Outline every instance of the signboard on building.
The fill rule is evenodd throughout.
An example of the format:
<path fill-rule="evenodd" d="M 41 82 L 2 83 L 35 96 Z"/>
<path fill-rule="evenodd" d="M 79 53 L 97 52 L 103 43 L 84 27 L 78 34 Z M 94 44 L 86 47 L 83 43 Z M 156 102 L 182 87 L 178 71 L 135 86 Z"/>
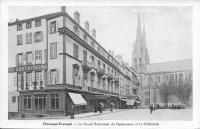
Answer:
<path fill-rule="evenodd" d="M 40 64 L 36 65 L 32 65 L 22 66 L 12 67 L 8 68 L 8 73 L 19 72 L 34 71 L 47 70 L 48 68 L 47 69 L 47 64 Z"/>
<path fill-rule="evenodd" d="M 105 94 L 118 95 L 118 93 L 116 93 L 109 91 L 99 89 L 91 87 L 88 87 L 88 91 L 101 93 Z"/>

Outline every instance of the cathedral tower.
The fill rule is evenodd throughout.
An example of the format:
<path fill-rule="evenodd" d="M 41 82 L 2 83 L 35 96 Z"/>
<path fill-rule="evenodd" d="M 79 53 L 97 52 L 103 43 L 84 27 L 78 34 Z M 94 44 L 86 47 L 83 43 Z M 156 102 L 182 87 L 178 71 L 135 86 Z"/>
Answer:
<path fill-rule="evenodd" d="M 133 47 L 134 47 L 132 53 L 132 65 L 138 73 L 142 73 L 146 71 L 146 65 L 149 64 L 149 59 L 148 50 L 146 44 L 146 39 L 145 28 L 143 25 L 143 33 L 141 27 L 140 13 L 139 11 L 138 17 L 137 32 L 136 36 L 136 40 Z"/>

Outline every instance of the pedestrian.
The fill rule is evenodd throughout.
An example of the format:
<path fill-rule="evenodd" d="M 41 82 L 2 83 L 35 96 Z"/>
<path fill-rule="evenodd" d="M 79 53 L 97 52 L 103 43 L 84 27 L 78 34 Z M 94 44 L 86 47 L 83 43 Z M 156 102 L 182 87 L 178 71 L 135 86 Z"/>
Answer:
<path fill-rule="evenodd" d="M 150 108 L 150 113 L 152 114 L 153 109 L 153 105 L 151 103 Z"/>
<path fill-rule="evenodd" d="M 71 117 L 69 118 L 74 119 L 75 108 L 74 105 L 72 105 L 71 110 Z"/>

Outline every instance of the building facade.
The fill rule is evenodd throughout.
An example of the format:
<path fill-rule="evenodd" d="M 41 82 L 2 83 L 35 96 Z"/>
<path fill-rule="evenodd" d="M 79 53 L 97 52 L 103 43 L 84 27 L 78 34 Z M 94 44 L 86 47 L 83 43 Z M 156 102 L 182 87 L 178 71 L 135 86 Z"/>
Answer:
<path fill-rule="evenodd" d="M 76 113 L 93 111 L 98 102 L 104 102 L 105 108 L 109 108 L 110 102 L 114 103 L 116 108 L 122 107 L 121 98 L 137 98 L 137 92 L 139 85 L 137 78 L 137 73 L 129 67 L 120 62 L 117 57 L 105 50 L 96 40 L 96 31 L 94 28 L 90 31 L 89 21 L 84 22 L 84 28 L 80 26 L 80 15 L 78 11 L 74 11 L 74 19 L 65 12 L 65 7 L 61 7 L 61 11 L 54 13 L 45 15 L 23 20 L 17 20 L 11 23 L 8 23 L 9 29 L 9 44 L 9 66 L 8 70 L 9 74 L 9 112 L 18 112 L 26 114 L 39 114 L 62 115 L 66 115 L 70 114 L 71 109 L 74 104 Z M 14 104 L 16 108 L 12 108 Z M 14 91 L 17 94 L 13 94 Z"/>
<path fill-rule="evenodd" d="M 134 43 L 134 47 L 132 55 L 132 65 L 134 68 L 138 73 L 139 78 L 140 82 L 140 87 L 139 91 L 140 91 L 141 104 L 143 108 L 149 107 L 150 104 L 162 104 L 164 103 L 162 99 L 161 98 L 160 91 L 161 87 L 165 84 L 169 85 L 169 83 L 173 83 L 174 86 L 178 86 L 179 84 L 183 84 L 187 82 L 190 82 L 192 86 L 192 59 L 180 60 L 166 62 L 149 64 L 150 59 L 149 61 L 148 49 L 146 43 L 145 27 L 143 27 L 143 33 L 141 30 L 140 13 L 138 16 L 137 34 L 136 37 L 136 42 Z M 175 96 L 170 96 L 169 99 L 169 103 L 180 103 L 180 100 Z M 190 99 L 190 104 L 192 103 Z"/>

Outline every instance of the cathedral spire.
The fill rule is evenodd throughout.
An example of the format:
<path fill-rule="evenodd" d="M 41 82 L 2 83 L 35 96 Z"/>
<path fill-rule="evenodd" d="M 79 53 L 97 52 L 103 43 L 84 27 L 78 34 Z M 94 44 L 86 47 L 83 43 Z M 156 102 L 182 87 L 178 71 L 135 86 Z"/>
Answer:
<path fill-rule="evenodd" d="M 142 35 L 141 26 L 140 15 L 140 11 L 139 9 L 138 20 L 137 29 L 136 42 L 142 40 Z"/>
<path fill-rule="evenodd" d="M 145 29 L 145 25 L 143 25 L 143 41 L 145 48 L 146 46 L 146 34 Z"/>

